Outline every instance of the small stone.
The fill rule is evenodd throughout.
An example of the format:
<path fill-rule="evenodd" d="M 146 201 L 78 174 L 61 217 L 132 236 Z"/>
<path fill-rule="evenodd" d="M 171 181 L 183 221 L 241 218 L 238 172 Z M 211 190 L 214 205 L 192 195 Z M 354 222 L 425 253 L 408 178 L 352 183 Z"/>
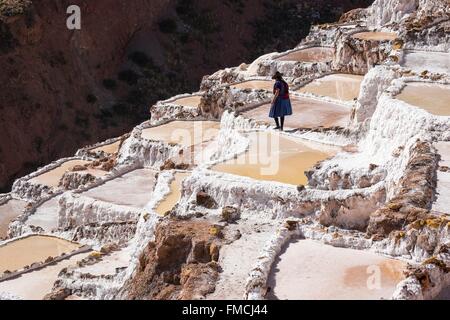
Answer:
<path fill-rule="evenodd" d="M 54 258 L 50 256 L 45 260 L 45 263 L 50 263 L 54 261 Z"/>
<path fill-rule="evenodd" d="M 402 207 L 403 205 L 400 203 L 389 203 L 387 206 L 390 210 L 398 212 Z"/>
<path fill-rule="evenodd" d="M 223 232 L 222 234 L 223 227 L 218 225 L 213 225 L 215 226 L 210 227 L 209 232 L 209 234 L 216 237 L 221 238 L 223 237 Z"/>
<path fill-rule="evenodd" d="M 214 243 L 212 243 L 210 247 L 209 254 L 210 252 L 211 259 L 212 261 L 216 261 L 217 262 L 219 258 L 219 255 L 220 247 Z"/>
<path fill-rule="evenodd" d="M 222 208 L 222 221 L 227 221 L 225 222 L 231 223 L 235 222 L 240 219 L 240 213 L 238 209 L 230 206 L 229 206 Z"/>
<path fill-rule="evenodd" d="M 302 192 L 306 189 L 305 186 L 300 184 L 300 185 L 297 186 L 297 190 L 298 192 Z"/>
<path fill-rule="evenodd" d="M 369 167 L 370 171 L 372 171 L 376 169 L 377 167 L 378 169 L 378 165 L 374 164 L 370 164 Z"/>
<path fill-rule="evenodd" d="M 204 207 L 208 209 L 213 209 L 217 207 L 217 204 L 215 200 L 205 192 L 199 192 L 198 194 L 197 192 L 196 200 L 198 205 Z"/>
<path fill-rule="evenodd" d="M 171 160 L 170 159 L 166 161 L 160 168 L 161 171 L 170 170 L 176 169 L 174 168 L 176 167 L 175 163 Z"/>
<path fill-rule="evenodd" d="M 88 169 L 84 166 L 80 165 L 75 165 L 72 169 L 73 172 L 85 171 Z"/>
<path fill-rule="evenodd" d="M 291 220 L 287 220 L 285 224 L 285 227 L 290 231 L 295 231 L 297 229 L 298 225 L 298 221 Z"/>
<path fill-rule="evenodd" d="M 46 295 L 43 299 L 43 300 L 47 300 L 60 301 L 64 300 L 69 296 L 71 295 L 71 291 L 69 289 L 65 288 L 60 288 L 53 290 L 51 293 Z"/>

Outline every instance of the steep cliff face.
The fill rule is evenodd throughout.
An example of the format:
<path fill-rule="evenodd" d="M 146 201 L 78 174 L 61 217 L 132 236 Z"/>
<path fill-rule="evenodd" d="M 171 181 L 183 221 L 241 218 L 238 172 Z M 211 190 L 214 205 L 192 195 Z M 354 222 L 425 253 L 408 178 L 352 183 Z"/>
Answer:
<path fill-rule="evenodd" d="M 235 1 L 161 0 L 117 0 L 113 2 L 107 0 L 89 1 L 84 0 L 58 1 L 0 0 L 0 65 L 2 69 L 0 76 L 0 124 L 2 131 L 0 142 L 0 191 L 6 191 L 14 179 L 36 169 L 40 165 L 72 153 L 81 146 L 123 133 L 148 117 L 148 105 L 181 92 L 197 91 L 202 76 L 225 66 L 236 65 L 259 55 L 264 51 L 286 49 L 307 33 L 311 22 L 336 20 L 343 11 L 370 4 L 368 0 L 331 2 L 327 1 L 302 1 L 288 0 L 274 3 L 261 0 Z M 81 30 L 71 31 L 66 28 L 67 7 L 73 4 L 81 6 Z M 285 11 L 289 19 L 281 18 Z"/>
<path fill-rule="evenodd" d="M 10 39 L 9 43 L 2 42 L 0 61 L 2 69 L 0 80 L 2 84 L 0 91 L 0 124 L 2 131 L 0 142 L 0 189 L 6 188 L 13 178 L 55 158 L 72 153 L 78 146 L 122 133 L 124 129 L 134 124 L 138 115 L 123 115 L 114 111 L 115 93 L 102 86 L 102 81 L 117 72 L 123 61 L 128 43 L 138 29 L 153 22 L 169 1 L 135 1 L 131 2 L 117 1 L 116 6 L 111 6 L 109 1 L 75 1 L 82 6 L 82 31 L 69 31 L 66 27 L 66 9 L 73 1 L 56 1 L 48 0 L 43 3 L 36 3 L 25 9 L 23 15 L 2 18 L 1 27 L 2 37 Z M 119 9 L 126 5 L 126 10 Z"/>

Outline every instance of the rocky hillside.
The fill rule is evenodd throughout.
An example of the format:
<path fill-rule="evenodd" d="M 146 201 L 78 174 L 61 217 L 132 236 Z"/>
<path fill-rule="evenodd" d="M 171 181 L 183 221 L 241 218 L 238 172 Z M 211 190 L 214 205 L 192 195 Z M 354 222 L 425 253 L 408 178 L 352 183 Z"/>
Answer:
<path fill-rule="evenodd" d="M 278 1 L 250 0 L 246 1 L 146 0 L 115 0 L 113 5 L 108 0 L 86 1 L 47 0 L 38 2 L 26 0 L 0 0 L 0 63 L 2 70 L 0 77 L 0 125 L 3 133 L 0 139 L 0 191 L 8 190 L 13 180 L 57 158 L 71 154 L 80 146 L 122 134 L 148 116 L 148 105 L 178 93 L 196 90 L 202 76 L 225 66 L 237 65 L 244 61 L 250 61 L 264 52 L 287 49 L 307 34 L 311 23 L 336 20 L 343 11 L 368 5 L 371 1 L 366 0 L 350 1 Z M 70 32 L 66 27 L 66 9 L 71 4 L 79 4 L 82 12 L 82 30 Z"/>

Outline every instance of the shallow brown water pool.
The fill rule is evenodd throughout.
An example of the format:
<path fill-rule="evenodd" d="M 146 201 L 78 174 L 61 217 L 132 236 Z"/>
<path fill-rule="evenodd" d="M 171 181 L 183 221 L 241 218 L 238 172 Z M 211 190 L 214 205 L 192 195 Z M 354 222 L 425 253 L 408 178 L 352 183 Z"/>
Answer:
<path fill-rule="evenodd" d="M 434 115 L 441 116 L 450 116 L 450 85 L 432 84 L 416 82 L 417 83 L 412 82 L 407 84 L 400 94 L 396 96 L 396 98 L 410 104 L 421 108 Z"/>
<path fill-rule="evenodd" d="M 296 185 L 301 184 L 307 185 L 307 178 L 304 172 L 312 167 L 318 162 L 326 159 L 337 153 L 339 149 L 334 147 L 308 142 L 304 140 L 289 137 L 275 133 L 261 132 L 249 133 L 250 145 L 249 150 L 236 158 L 214 166 L 211 170 L 242 176 L 248 177 L 259 180 L 276 181 L 284 183 Z"/>

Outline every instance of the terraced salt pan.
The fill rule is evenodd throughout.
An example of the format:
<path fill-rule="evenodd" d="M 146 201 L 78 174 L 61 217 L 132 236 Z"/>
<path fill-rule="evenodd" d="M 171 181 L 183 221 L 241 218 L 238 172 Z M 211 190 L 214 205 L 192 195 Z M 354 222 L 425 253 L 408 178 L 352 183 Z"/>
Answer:
<path fill-rule="evenodd" d="M 450 172 L 437 171 L 437 179 L 436 198 L 432 206 L 432 211 L 442 214 L 450 214 Z M 440 142 L 435 144 L 435 148 L 436 147 L 441 157 L 440 166 L 445 166 L 450 167 L 450 142 Z"/>
<path fill-rule="evenodd" d="M 292 242 L 276 261 L 271 272 L 268 285 L 272 288 L 272 298 L 295 300 L 347 300 L 351 299 L 368 300 L 391 299 L 397 284 L 404 278 L 403 274 L 406 264 L 400 261 L 386 258 L 370 252 L 328 246 L 311 240 L 301 240 L 296 242 Z"/>
<path fill-rule="evenodd" d="M 19 200 L 12 199 L 0 206 L 0 239 L 6 237 L 8 232 L 9 224 L 17 217 L 22 214 L 27 204 L 27 202 Z"/>
<path fill-rule="evenodd" d="M 121 142 L 120 139 L 119 141 L 96 148 L 92 149 L 91 152 L 103 152 L 109 154 L 114 154 L 118 153 Z"/>
<path fill-rule="evenodd" d="M 170 193 L 157 207 L 156 212 L 161 215 L 165 215 L 168 212 L 174 208 L 174 207 L 178 202 L 181 196 L 181 189 L 183 180 L 189 176 L 191 174 L 187 173 L 186 173 L 179 172 L 175 173 L 175 178 L 172 182 L 170 186 Z"/>
<path fill-rule="evenodd" d="M 250 145 L 248 151 L 236 158 L 214 166 L 212 170 L 248 177 L 259 180 L 276 181 L 284 183 L 296 185 L 300 184 L 307 185 L 307 178 L 304 172 L 312 167 L 318 162 L 326 159 L 336 154 L 339 149 L 337 148 L 310 142 L 300 139 L 274 133 L 262 132 L 253 132 L 248 134 Z"/>
<path fill-rule="evenodd" d="M 285 128 L 312 128 L 319 127 L 346 126 L 350 118 L 351 111 L 349 107 L 313 99 L 305 98 L 293 98 L 291 100 L 293 111 L 293 115 L 285 118 Z M 268 117 L 270 107 L 270 103 L 244 113 L 244 116 L 248 118 L 273 124 L 273 120 Z"/>
<path fill-rule="evenodd" d="M 353 38 L 362 40 L 371 41 L 390 41 L 394 40 L 398 37 L 396 33 L 388 32 L 361 32 L 353 35 Z"/>
<path fill-rule="evenodd" d="M 118 269 L 125 268 L 129 265 L 132 254 L 132 250 L 129 246 L 120 250 L 112 253 L 106 256 L 103 256 L 100 262 L 98 262 L 92 265 L 88 265 L 78 269 L 81 273 L 90 274 L 95 276 L 108 275 L 115 275 L 117 270 Z"/>
<path fill-rule="evenodd" d="M 60 181 L 66 172 L 71 171 L 75 166 L 80 165 L 85 165 L 91 162 L 90 161 L 78 160 L 70 160 L 65 162 L 56 168 L 29 180 L 33 183 L 45 185 L 51 187 L 58 187 Z M 84 171 L 93 175 L 96 177 L 102 177 L 108 173 L 105 171 L 93 169 L 89 169 Z"/>
<path fill-rule="evenodd" d="M 175 143 L 187 147 L 211 140 L 217 136 L 220 128 L 220 123 L 212 121 L 175 121 L 159 126 L 142 130 L 142 137 L 149 140 L 162 141 L 169 143 Z"/>
<path fill-rule="evenodd" d="M 0 292 L 8 292 L 18 297 L 28 300 L 42 300 L 46 295 L 52 291 L 55 282 L 58 278 L 59 273 L 65 268 L 76 265 L 75 264 L 79 261 L 87 257 L 90 253 L 84 253 L 75 255 L 68 259 L 59 262 L 53 265 L 50 265 L 42 269 L 21 275 L 20 277 L 9 280 L 8 281 L 0 282 Z"/>
<path fill-rule="evenodd" d="M 300 50 L 292 52 L 275 60 L 282 61 L 288 61 L 309 62 L 325 62 L 332 61 L 334 56 L 334 49 L 330 48 L 322 47 L 314 47 Z"/>
<path fill-rule="evenodd" d="M 151 198 L 156 181 L 156 171 L 148 169 L 140 169 L 133 171 L 107 182 L 100 186 L 89 190 L 83 193 L 82 195 L 98 200 L 119 205 L 124 205 L 140 209 L 144 208 Z"/>
<path fill-rule="evenodd" d="M 406 85 L 406 86 L 396 98 L 414 106 L 421 108 L 434 115 L 441 116 L 450 116 L 450 85 L 444 85 L 433 83 L 411 82 Z"/>
<path fill-rule="evenodd" d="M 198 107 L 201 101 L 201 96 L 197 95 L 193 95 L 195 96 L 190 96 L 174 100 L 172 103 L 173 104 L 184 106 L 197 107 Z"/>
<path fill-rule="evenodd" d="M 351 101 L 358 98 L 363 77 L 362 76 L 346 74 L 334 74 L 317 79 L 296 91 L 300 93 L 309 93 L 314 94 L 320 96 L 324 96 L 343 101 Z"/>
<path fill-rule="evenodd" d="M 233 88 L 245 90 L 245 89 L 264 90 L 272 92 L 274 87 L 274 83 L 273 81 L 265 80 L 249 80 L 251 81 L 246 81 L 230 86 Z"/>
<path fill-rule="evenodd" d="M 60 256 L 64 253 L 67 254 L 79 248 L 79 245 L 59 238 L 44 236 L 33 236 L 10 242 L 0 248 L 0 274 L 4 273 L 7 270 L 12 271 L 21 270 L 26 266 L 38 262 L 44 262 L 49 257 L 56 257 Z"/>
<path fill-rule="evenodd" d="M 253 269 L 255 264 L 265 243 L 271 238 L 276 230 L 276 223 L 272 224 L 272 222 L 265 223 L 261 221 L 241 220 L 239 224 L 230 224 L 227 228 L 229 233 L 239 230 L 241 237 L 230 244 L 222 246 L 220 251 L 219 264 L 222 269 L 219 276 L 215 291 L 206 298 L 209 300 L 242 300 L 244 295 L 249 273 Z"/>
<path fill-rule="evenodd" d="M 406 52 L 402 66 L 409 68 L 418 72 L 427 71 L 435 73 L 445 73 L 450 74 L 450 53 L 440 52 L 413 51 L 406 51 Z"/>
<path fill-rule="evenodd" d="M 35 212 L 31 215 L 30 215 L 26 221 L 26 224 L 32 226 L 41 227 L 45 231 L 49 232 L 53 230 L 58 228 L 58 219 L 59 203 L 60 195 L 45 202 L 37 208 Z"/>

